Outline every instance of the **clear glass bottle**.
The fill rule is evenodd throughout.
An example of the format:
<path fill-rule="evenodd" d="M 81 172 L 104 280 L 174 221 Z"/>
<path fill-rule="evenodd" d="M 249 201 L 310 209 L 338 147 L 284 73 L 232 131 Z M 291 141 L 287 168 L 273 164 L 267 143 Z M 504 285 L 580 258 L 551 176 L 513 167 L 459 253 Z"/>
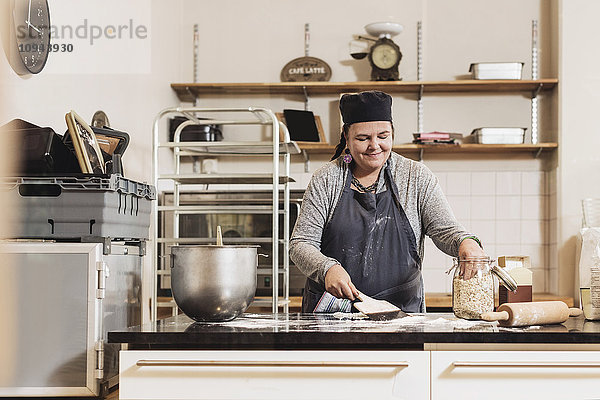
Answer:
<path fill-rule="evenodd" d="M 486 257 L 467 257 L 458 259 L 454 259 L 453 294 L 453 311 L 456 317 L 467 319 L 480 319 L 482 313 L 494 311 L 495 302 L 495 290 L 494 275 L 498 276 L 500 282 L 510 290 L 516 290 L 516 282 L 504 271 L 493 264 L 495 260 Z"/>

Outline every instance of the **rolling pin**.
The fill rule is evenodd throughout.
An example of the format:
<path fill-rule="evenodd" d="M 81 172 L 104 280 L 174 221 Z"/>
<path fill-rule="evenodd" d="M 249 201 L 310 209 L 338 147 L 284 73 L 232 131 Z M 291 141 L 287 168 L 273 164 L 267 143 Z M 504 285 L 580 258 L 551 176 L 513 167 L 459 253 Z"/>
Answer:
<path fill-rule="evenodd" d="M 582 310 L 575 308 L 569 308 L 563 301 L 541 301 L 537 302 L 505 303 L 499 306 L 496 312 L 487 312 L 481 314 L 481 319 L 488 321 L 498 321 L 501 326 L 517 327 L 522 326 L 550 324 L 559 324 L 564 322 L 571 316 L 578 316 L 582 314 Z"/>

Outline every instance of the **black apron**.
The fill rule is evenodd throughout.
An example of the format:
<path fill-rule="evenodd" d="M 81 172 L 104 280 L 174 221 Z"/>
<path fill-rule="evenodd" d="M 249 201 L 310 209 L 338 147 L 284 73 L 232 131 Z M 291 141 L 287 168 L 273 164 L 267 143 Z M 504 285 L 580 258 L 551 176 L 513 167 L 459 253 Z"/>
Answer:
<path fill-rule="evenodd" d="M 361 193 L 351 188 L 352 174 L 349 170 L 343 192 L 334 211 L 333 217 L 324 229 L 321 244 L 321 253 L 338 260 L 348 273 L 357 289 L 374 299 L 386 300 L 399 307 L 406 312 L 425 312 L 422 276 L 420 268 L 421 264 L 417 249 L 415 236 L 406 215 L 399 202 L 398 189 L 392 179 L 389 169 L 386 165 L 384 171 L 387 190 L 380 193 Z M 324 286 L 307 278 L 302 305 L 302 312 L 312 312 L 325 290 Z"/>

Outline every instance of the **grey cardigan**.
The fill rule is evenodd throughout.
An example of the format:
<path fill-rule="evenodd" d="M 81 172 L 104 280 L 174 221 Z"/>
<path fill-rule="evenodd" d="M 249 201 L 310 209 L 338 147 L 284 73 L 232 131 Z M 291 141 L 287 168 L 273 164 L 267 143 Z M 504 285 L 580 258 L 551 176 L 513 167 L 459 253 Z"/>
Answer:
<path fill-rule="evenodd" d="M 386 164 L 390 169 L 392 177 L 398 188 L 400 203 L 414 232 L 420 258 L 422 261 L 425 235 L 431 237 L 436 246 L 448 255 L 457 256 L 460 244 L 464 239 L 473 235 L 465 230 L 457 221 L 441 189 L 437 178 L 424 164 L 411 160 L 392 152 Z M 348 165 L 340 157 L 323 166 L 314 173 L 305 193 L 301 209 L 294 228 L 290 242 L 290 258 L 305 275 L 315 281 L 323 284 L 327 269 L 340 262 L 321 253 L 321 240 L 325 226 L 332 218 L 334 211 L 343 191 L 349 169 Z M 377 193 L 387 190 L 384 175 L 382 172 L 379 177 Z"/>

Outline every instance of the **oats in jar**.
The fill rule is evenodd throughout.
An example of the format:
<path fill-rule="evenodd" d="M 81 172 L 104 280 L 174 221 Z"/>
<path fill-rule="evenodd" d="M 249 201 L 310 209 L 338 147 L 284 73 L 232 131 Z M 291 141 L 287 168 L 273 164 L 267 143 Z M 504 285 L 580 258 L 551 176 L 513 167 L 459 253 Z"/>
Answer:
<path fill-rule="evenodd" d="M 484 274 L 477 274 L 473 277 L 465 280 L 459 275 L 455 275 L 453 279 L 453 310 L 455 315 L 460 318 L 469 319 L 480 319 L 480 315 L 485 312 L 489 312 L 493 311 L 494 303 L 494 289 L 493 278 L 491 274 L 488 273 Z"/>

